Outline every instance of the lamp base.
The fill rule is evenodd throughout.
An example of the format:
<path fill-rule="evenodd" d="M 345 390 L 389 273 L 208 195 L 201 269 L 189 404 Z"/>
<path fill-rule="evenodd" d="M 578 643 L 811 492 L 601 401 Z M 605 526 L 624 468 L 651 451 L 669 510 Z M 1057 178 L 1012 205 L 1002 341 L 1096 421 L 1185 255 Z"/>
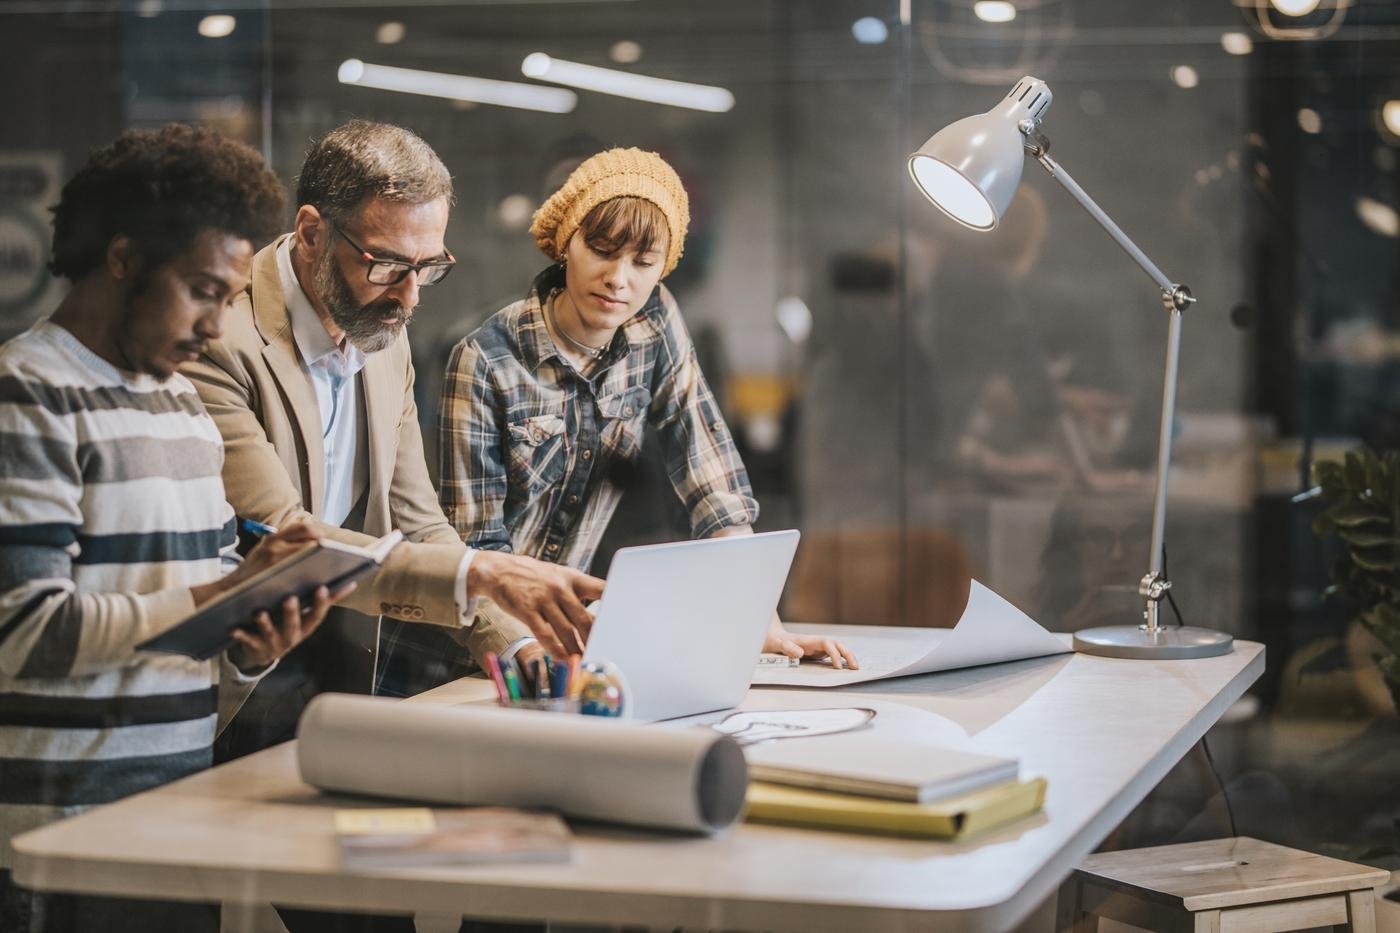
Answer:
<path fill-rule="evenodd" d="M 1155 636 L 1149 636 L 1141 625 L 1117 625 L 1086 629 L 1074 634 L 1073 647 L 1075 651 L 1096 656 L 1135 659 L 1168 660 L 1203 658 L 1229 654 L 1232 650 L 1233 638 L 1230 634 L 1197 627 L 1175 627 L 1159 628 Z"/>

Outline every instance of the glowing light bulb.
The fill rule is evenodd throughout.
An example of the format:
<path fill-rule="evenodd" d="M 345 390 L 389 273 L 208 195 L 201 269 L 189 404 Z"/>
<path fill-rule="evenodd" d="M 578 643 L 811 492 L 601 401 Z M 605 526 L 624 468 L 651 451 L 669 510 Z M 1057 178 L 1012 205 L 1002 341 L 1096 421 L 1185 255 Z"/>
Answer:
<path fill-rule="evenodd" d="M 223 38 L 234 32 L 236 27 L 236 20 L 234 16 L 225 14 L 214 14 L 204 17 L 199 23 L 197 29 L 199 35 L 208 38 Z"/>
<path fill-rule="evenodd" d="M 1017 14 L 1016 6 L 1007 0 L 978 0 L 974 4 L 974 14 L 981 20 L 991 23 L 1005 23 L 1014 20 Z"/>
<path fill-rule="evenodd" d="M 1292 17 L 1301 17 L 1313 12 L 1320 4 L 1320 0 L 1270 0 L 1271 5 L 1282 14 Z"/>
<path fill-rule="evenodd" d="M 1249 35 L 1243 32 L 1232 31 L 1221 34 L 1221 46 L 1228 54 L 1240 56 L 1251 54 L 1253 48 L 1253 42 Z"/>

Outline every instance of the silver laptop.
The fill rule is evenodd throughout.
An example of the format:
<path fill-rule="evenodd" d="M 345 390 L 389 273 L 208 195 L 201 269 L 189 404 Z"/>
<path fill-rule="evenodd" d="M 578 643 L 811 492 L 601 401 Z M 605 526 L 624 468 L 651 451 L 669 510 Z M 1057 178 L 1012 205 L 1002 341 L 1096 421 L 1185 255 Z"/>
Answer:
<path fill-rule="evenodd" d="M 583 660 L 609 661 L 619 668 L 626 682 L 624 717 L 651 722 L 737 706 L 748 689 L 769 625 L 778 604 L 799 539 L 797 530 L 620 549 L 613 558 Z"/>

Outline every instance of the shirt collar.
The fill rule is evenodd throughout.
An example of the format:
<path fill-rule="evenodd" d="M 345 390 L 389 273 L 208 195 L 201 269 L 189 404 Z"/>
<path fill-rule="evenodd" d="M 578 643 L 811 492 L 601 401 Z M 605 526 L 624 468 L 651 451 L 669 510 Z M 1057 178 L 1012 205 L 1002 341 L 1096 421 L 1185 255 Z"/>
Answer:
<path fill-rule="evenodd" d="M 290 317 L 294 340 L 298 350 L 308 366 L 338 368 L 342 365 L 347 376 L 354 376 L 365 366 L 367 356 L 347 339 L 343 350 L 333 341 L 297 279 L 291 261 L 291 248 L 295 235 L 286 237 L 278 246 L 276 252 L 279 276 L 285 303 Z"/>
<path fill-rule="evenodd" d="M 532 289 L 521 312 L 518 327 L 521 350 L 525 361 L 533 372 L 542 362 L 557 357 L 561 366 L 569 366 L 549 334 L 544 318 L 543 307 L 538 292 Z M 638 337 L 636 325 L 649 321 L 660 307 L 659 287 L 639 312 L 620 327 L 589 377 L 591 379 L 604 372 L 619 360 L 626 357 L 633 347 L 639 347 L 647 341 Z"/>
<path fill-rule="evenodd" d="M 545 324 L 542 306 L 538 292 L 532 288 L 526 300 L 519 319 L 519 336 L 522 355 L 529 368 L 533 371 L 546 360 L 559 355 Z"/>

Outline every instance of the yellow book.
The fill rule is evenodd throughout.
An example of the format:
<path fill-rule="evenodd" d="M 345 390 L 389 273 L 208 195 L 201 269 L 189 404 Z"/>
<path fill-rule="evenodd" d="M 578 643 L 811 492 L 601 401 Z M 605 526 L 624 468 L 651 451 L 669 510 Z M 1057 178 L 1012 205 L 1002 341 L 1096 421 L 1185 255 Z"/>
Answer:
<path fill-rule="evenodd" d="M 746 817 L 748 821 L 870 833 L 953 840 L 972 835 L 1039 811 L 1044 803 L 1046 779 L 1039 777 L 1000 784 L 955 797 L 924 804 L 789 787 L 753 781 L 748 788 Z"/>

